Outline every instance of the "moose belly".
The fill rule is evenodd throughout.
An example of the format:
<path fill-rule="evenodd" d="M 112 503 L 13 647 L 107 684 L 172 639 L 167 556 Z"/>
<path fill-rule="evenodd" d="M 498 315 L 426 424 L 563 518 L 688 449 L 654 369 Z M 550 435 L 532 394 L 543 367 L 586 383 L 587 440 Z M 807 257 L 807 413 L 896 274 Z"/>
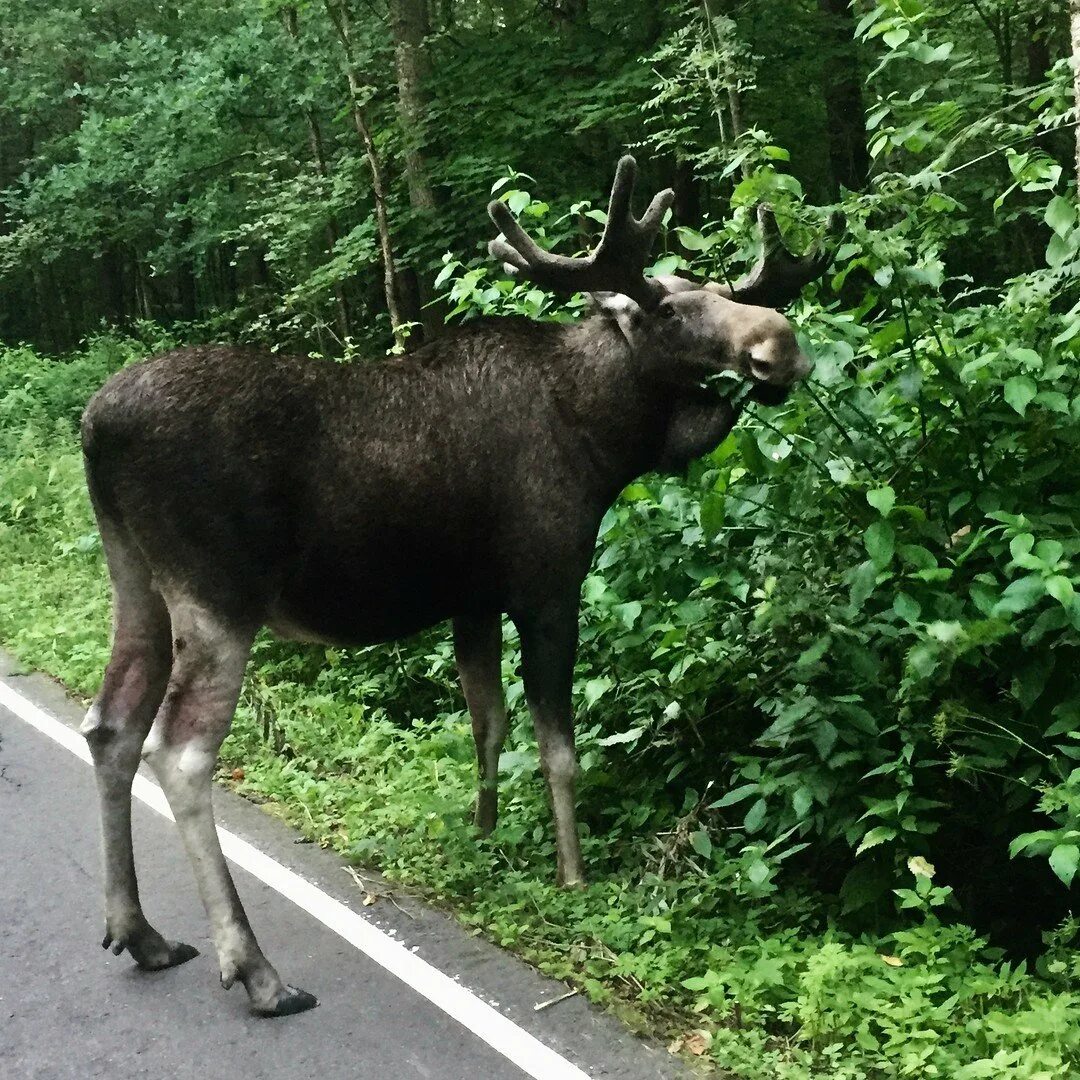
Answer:
<path fill-rule="evenodd" d="M 375 560 L 369 548 L 367 560 L 357 561 L 340 552 L 316 551 L 287 581 L 265 622 L 277 636 L 345 645 L 366 645 L 406 637 L 461 613 L 500 607 L 490 574 L 479 573 L 479 568 L 448 557 L 446 552 L 410 552 L 388 545 Z"/>

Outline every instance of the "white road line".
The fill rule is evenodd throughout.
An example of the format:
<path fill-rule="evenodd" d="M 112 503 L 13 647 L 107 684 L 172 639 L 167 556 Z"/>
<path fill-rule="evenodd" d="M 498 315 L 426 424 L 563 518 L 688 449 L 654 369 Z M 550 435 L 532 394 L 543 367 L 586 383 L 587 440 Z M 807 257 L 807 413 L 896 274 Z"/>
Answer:
<path fill-rule="evenodd" d="M 535 1080 L 589 1080 L 587 1074 L 458 983 L 342 903 L 230 831 L 217 828 L 225 857 L 307 912 L 477 1036 Z M 0 678 L 0 705 L 87 763 L 92 763 L 87 743 L 78 732 L 43 710 Z M 137 774 L 132 793 L 154 811 L 171 820 L 172 816 L 162 789 L 146 778 Z"/>

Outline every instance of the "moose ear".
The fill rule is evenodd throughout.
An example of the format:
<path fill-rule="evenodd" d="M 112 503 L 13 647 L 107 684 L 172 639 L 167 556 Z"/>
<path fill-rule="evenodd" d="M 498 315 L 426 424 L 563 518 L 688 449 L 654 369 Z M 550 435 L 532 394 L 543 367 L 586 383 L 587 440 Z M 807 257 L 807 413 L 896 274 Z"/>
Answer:
<path fill-rule="evenodd" d="M 630 346 L 636 346 L 639 332 L 644 314 L 643 309 L 632 299 L 624 294 L 611 292 L 591 292 L 590 297 L 597 310 L 608 318 L 616 322 Z"/>

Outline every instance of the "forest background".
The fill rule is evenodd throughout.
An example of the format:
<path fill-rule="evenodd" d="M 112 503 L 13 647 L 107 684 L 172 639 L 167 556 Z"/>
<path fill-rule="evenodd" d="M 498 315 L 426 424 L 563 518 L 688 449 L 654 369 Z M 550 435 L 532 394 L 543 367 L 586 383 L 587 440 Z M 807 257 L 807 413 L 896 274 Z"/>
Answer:
<path fill-rule="evenodd" d="M 642 187 L 674 186 L 677 199 L 654 270 L 728 280 L 754 258 L 754 206 L 771 202 L 792 248 L 806 248 L 835 207 L 847 221 L 832 270 L 791 313 L 817 366 L 809 385 L 780 409 L 755 408 L 726 442 L 680 477 L 647 476 L 630 487 L 605 519 L 585 593 L 576 698 L 583 769 L 580 798 L 594 885 L 577 894 L 552 887 L 553 846 L 510 632 L 504 664 L 516 726 L 502 763 L 507 810 L 493 839 L 478 845 L 466 821 L 475 766 L 446 633 L 352 651 L 258 642 L 222 777 L 355 861 L 382 871 L 728 1077 L 1055 1077 L 1080 1074 L 1080 921 L 1071 915 L 1080 853 L 1080 218 L 1076 190 L 1080 0 L 674 0 L 243 0 L 152 3 L 145 0 L 3 0 L 0 36 L 0 642 L 85 695 L 94 691 L 108 651 L 108 585 L 83 486 L 75 426 L 86 399 L 116 367 L 180 341 L 242 340 L 350 364 L 413 348 L 449 320 L 504 313 L 570 319 L 585 306 L 506 280 L 483 250 L 492 230 L 482 208 L 494 191 L 546 243 L 569 253 L 597 238 L 613 162 L 628 148 L 642 162 Z"/>

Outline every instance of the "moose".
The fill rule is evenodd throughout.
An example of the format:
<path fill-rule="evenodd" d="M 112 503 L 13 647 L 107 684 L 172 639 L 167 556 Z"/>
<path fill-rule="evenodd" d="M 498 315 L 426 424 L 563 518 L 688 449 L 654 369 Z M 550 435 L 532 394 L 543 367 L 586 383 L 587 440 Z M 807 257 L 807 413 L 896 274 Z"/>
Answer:
<path fill-rule="evenodd" d="M 475 736 L 479 782 L 474 821 L 484 835 L 496 826 L 498 762 L 508 727 L 500 671 L 502 616 L 509 615 L 520 635 L 523 680 L 552 806 L 557 845 L 557 881 L 570 887 L 585 880 L 575 817 L 575 751 L 571 699 L 580 596 L 602 516 L 627 484 L 648 470 L 677 470 L 724 440 L 742 405 L 709 384 L 721 372 L 733 372 L 753 399 L 778 403 L 810 368 L 781 309 L 829 265 L 822 245 L 798 259 L 785 248 L 768 213 L 758 215 L 766 232 L 764 254 L 747 276 L 730 287 L 644 273 L 673 192 L 658 193 L 640 219 L 630 209 L 637 165 L 626 156 L 618 164 L 603 235 L 590 256 L 572 258 L 550 253 L 531 240 L 501 201 L 487 208 L 502 235 L 489 249 L 517 277 L 561 293 L 590 292 L 595 313 L 576 323 L 540 323 L 519 317 L 483 318 L 464 323 L 404 357 L 348 366 L 217 344 L 179 348 L 118 371 L 92 398 L 81 421 L 85 469 L 113 589 L 113 646 L 101 688 L 82 725 L 95 767 L 103 835 L 106 949 L 127 950 L 141 969 L 165 969 L 198 955 L 192 946 L 165 939 L 147 920 L 140 905 L 131 838 L 131 787 L 141 756 L 151 765 L 173 811 L 211 926 L 224 988 L 243 982 L 255 1014 L 281 1017 L 316 1005 L 313 995 L 284 983 L 256 941 L 221 851 L 210 799 L 216 757 L 231 722 L 254 637 L 262 626 L 285 638 L 348 646 L 384 642 L 452 619 L 457 665 Z"/>

